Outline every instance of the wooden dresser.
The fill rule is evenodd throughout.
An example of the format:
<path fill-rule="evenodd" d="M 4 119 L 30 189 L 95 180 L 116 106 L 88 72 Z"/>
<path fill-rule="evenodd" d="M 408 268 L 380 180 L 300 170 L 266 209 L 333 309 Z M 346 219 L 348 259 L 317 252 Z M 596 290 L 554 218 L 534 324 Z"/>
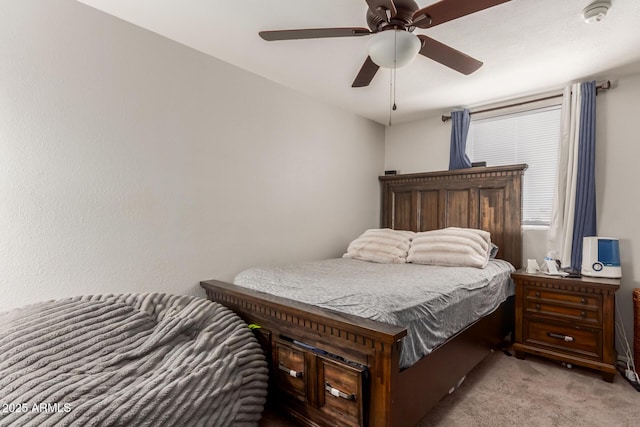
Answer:
<path fill-rule="evenodd" d="M 534 354 L 601 371 L 604 380 L 612 382 L 616 372 L 615 329 L 615 294 L 620 284 L 620 279 L 583 278 L 566 278 L 546 275 L 542 273 L 532 274 L 520 270 L 512 275 L 516 285 L 516 317 L 514 350 L 518 358 L 523 359 L 526 353 Z"/>

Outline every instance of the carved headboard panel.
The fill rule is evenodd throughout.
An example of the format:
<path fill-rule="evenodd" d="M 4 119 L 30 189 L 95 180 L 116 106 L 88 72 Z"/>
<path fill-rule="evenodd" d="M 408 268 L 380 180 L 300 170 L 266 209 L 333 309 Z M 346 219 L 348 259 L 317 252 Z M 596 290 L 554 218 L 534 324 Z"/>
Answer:
<path fill-rule="evenodd" d="M 483 229 L 490 232 L 492 241 L 501 248 L 497 257 L 507 260 L 517 268 L 521 267 L 522 259 L 521 207 L 522 203 L 522 177 L 527 164 L 509 166 L 473 168 L 449 171 L 383 176 L 379 177 L 382 189 L 382 202 L 381 227 L 418 231 L 425 231 L 453 226 Z"/>

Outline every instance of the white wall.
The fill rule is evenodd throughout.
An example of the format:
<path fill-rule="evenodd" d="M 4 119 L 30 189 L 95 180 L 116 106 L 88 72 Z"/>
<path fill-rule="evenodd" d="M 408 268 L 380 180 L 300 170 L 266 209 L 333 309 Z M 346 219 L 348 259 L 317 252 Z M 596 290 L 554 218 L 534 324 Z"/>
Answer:
<path fill-rule="evenodd" d="M 621 288 L 616 294 L 617 306 L 622 318 L 629 341 L 633 347 L 633 312 L 632 293 L 634 288 L 640 288 L 640 200 L 638 188 L 638 162 L 640 158 L 640 141 L 638 127 L 638 111 L 640 111 L 640 74 L 619 79 L 616 83 L 615 89 L 597 96 L 596 163 L 596 172 L 598 227 L 598 235 L 619 237 L 623 278 Z M 617 348 L 620 354 L 623 348 L 619 341 Z M 636 359 L 640 358 L 636 353 Z"/>
<path fill-rule="evenodd" d="M 385 135 L 385 170 L 396 170 L 400 173 L 416 173 L 420 172 L 446 170 L 449 164 L 450 123 L 442 123 L 441 116 L 431 116 L 421 120 L 387 127 Z"/>
<path fill-rule="evenodd" d="M 636 197 L 638 161 L 640 157 L 640 144 L 637 127 L 637 114 L 640 104 L 640 74 L 619 78 L 614 89 L 600 94 L 597 98 L 597 149 L 596 172 L 598 227 L 598 235 L 621 238 L 621 257 L 623 273 L 622 285 L 617 295 L 617 305 L 630 342 L 633 337 L 633 323 L 632 290 L 640 285 L 640 197 Z M 443 170 L 448 169 L 450 128 L 450 123 L 442 123 L 439 115 L 416 122 L 392 126 L 386 130 L 385 169 L 397 169 L 404 173 Z M 523 236 L 523 259 L 536 258 L 540 264 L 546 253 L 546 231 L 537 229 L 526 229 Z M 617 350 L 622 353 L 623 346 L 618 339 Z"/>
<path fill-rule="evenodd" d="M 379 223 L 379 176 L 384 166 L 384 129 L 380 125 L 313 100 L 261 78 L 71 0 L 0 0 L 0 203 L 0 310 L 41 300 L 80 294 L 159 291 L 201 295 L 197 282 L 212 278 L 229 280 L 242 269 L 255 264 L 291 262 L 337 256 L 360 231 Z"/>

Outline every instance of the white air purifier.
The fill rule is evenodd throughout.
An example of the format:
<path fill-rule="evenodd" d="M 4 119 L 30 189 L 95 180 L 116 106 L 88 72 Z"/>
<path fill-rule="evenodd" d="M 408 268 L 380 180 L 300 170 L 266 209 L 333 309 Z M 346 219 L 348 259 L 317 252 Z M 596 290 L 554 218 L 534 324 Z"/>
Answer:
<path fill-rule="evenodd" d="M 581 273 L 584 276 L 611 278 L 622 278 L 620 259 L 619 242 L 619 238 L 599 237 L 583 237 L 583 251 Z"/>

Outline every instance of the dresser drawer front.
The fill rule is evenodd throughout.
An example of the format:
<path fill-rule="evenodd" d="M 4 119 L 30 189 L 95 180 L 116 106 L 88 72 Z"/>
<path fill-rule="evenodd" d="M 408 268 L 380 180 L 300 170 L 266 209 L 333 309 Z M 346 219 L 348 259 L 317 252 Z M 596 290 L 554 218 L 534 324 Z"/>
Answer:
<path fill-rule="evenodd" d="M 574 321 L 576 320 L 595 325 L 602 325 L 602 299 L 600 295 L 572 293 L 566 291 L 560 292 L 532 287 L 526 287 L 524 293 L 524 299 L 523 304 L 526 315 L 547 315 Z"/>
<path fill-rule="evenodd" d="M 602 331 L 596 328 L 578 327 L 540 321 L 528 320 L 524 322 L 524 332 L 523 343 L 538 347 L 543 347 L 566 353 L 597 360 L 601 359 L 602 339 Z"/>
<path fill-rule="evenodd" d="M 306 358 L 312 356 L 302 350 L 295 348 L 293 345 L 279 341 L 275 341 L 273 349 L 273 374 L 279 390 L 288 394 L 298 400 L 304 402 L 307 400 L 307 376 L 306 368 L 308 365 Z"/>
<path fill-rule="evenodd" d="M 319 409 L 324 413 L 333 418 L 341 420 L 345 425 L 352 426 L 360 426 L 364 425 L 363 416 L 364 402 L 363 389 L 364 387 L 363 382 L 364 380 L 363 369 L 349 365 L 324 357 L 319 357 L 319 385 L 321 389 L 319 392 Z"/>
<path fill-rule="evenodd" d="M 564 305 L 554 304 L 552 301 L 539 299 L 529 299 L 525 301 L 525 313 L 528 315 L 543 315 L 554 316 L 570 320 L 577 320 L 592 324 L 596 326 L 601 324 L 601 319 L 600 310 L 592 307 L 575 307 Z"/>

